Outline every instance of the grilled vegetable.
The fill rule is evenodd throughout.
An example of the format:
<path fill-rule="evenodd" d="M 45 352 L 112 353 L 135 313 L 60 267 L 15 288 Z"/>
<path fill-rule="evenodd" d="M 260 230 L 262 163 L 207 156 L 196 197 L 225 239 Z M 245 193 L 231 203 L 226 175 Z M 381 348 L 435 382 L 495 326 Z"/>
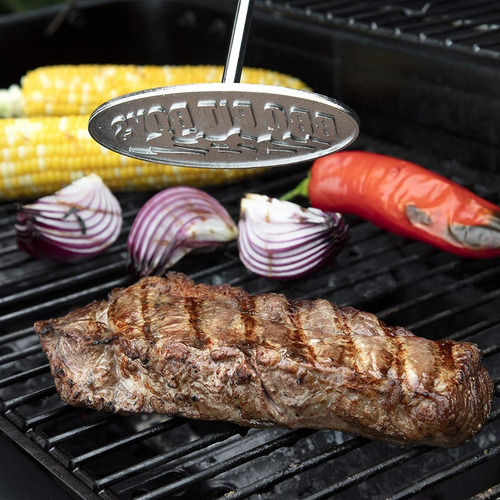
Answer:
<path fill-rule="evenodd" d="M 123 156 L 104 148 L 92 139 L 88 131 L 88 116 L 51 117 L 0 119 L 0 199 L 13 199 L 23 197 L 36 197 L 55 192 L 78 178 L 93 172 L 99 175 L 110 189 L 114 191 L 130 189 L 154 189 L 180 184 L 200 186 L 213 185 L 258 175 L 263 169 L 216 169 L 177 167 L 142 161 Z"/>
<path fill-rule="evenodd" d="M 205 192 L 193 187 L 177 186 L 161 191 L 151 198 L 140 210 L 133 223 L 129 234 L 127 248 L 129 265 L 138 276 L 161 275 L 187 254 L 197 248 L 215 247 L 235 239 L 238 233 L 236 225 L 224 207 L 214 198 Z"/>
<path fill-rule="evenodd" d="M 296 204 L 257 194 L 249 193 L 241 201 L 238 243 L 240 259 L 247 268 L 258 275 L 279 279 L 292 279 L 308 274 L 322 267 L 332 260 L 345 245 L 348 239 L 348 227 L 339 213 L 326 212 L 313 208 L 307 209 Z"/>
<path fill-rule="evenodd" d="M 410 162 L 379 154 L 356 151 L 345 151 L 330 155 L 315 161 L 308 177 L 296 191 L 285 195 L 285 200 L 298 193 L 309 197 L 312 206 L 322 209 L 357 214 L 384 229 L 405 237 L 419 240 L 446 251 L 466 257 L 487 258 L 500 256 L 500 208 L 445 177 Z"/>
<path fill-rule="evenodd" d="M 58 65 L 38 68 L 27 73 L 22 79 L 21 88 L 15 85 L 7 90 L 0 91 L 0 117 L 33 116 L 61 116 L 75 114 L 90 114 L 97 106 L 114 97 L 134 91 L 157 87 L 196 83 L 220 82 L 223 74 L 223 66 L 150 66 L 128 65 L 99 65 Z M 244 68 L 241 79 L 241 83 L 256 83 L 282 86 L 301 89 L 305 89 L 306 85 L 296 78 L 276 72 L 262 69 Z"/>
<path fill-rule="evenodd" d="M 33 203 L 20 207 L 17 217 L 16 230 L 18 247 L 36 258 L 43 258 L 55 261 L 73 261 L 97 255 L 113 244 L 119 236 L 122 225 L 122 212 L 119 202 L 109 189 L 96 174 L 90 174 L 65 187 L 56 193 L 42 198 Z"/>

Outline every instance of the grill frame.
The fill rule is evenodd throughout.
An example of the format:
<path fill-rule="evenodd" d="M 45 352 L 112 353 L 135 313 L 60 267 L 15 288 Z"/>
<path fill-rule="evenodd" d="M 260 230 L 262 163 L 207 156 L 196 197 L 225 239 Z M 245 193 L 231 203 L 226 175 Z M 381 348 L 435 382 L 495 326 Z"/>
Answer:
<path fill-rule="evenodd" d="M 348 498 L 354 492 L 362 498 L 368 487 L 384 488 L 384 473 L 411 471 L 446 456 L 450 459 L 437 472 L 391 490 L 391 499 L 408 498 L 426 491 L 447 499 L 443 490 L 455 485 L 455 491 L 469 491 L 459 478 L 475 475 L 479 466 L 483 472 L 500 467 L 499 438 L 488 437 L 492 428 L 500 435 L 499 412 L 500 362 L 491 362 L 500 352 L 500 317 L 492 312 L 499 293 L 492 283 L 500 269 L 500 261 L 470 262 L 388 234 L 354 217 L 350 217 L 352 240 L 326 272 L 292 283 L 278 283 L 252 276 L 239 264 L 235 245 L 202 261 L 190 256 L 175 267 L 197 280 L 241 285 L 251 292 L 281 291 L 293 298 L 324 297 L 376 313 L 382 319 L 432 337 L 443 325 L 451 338 L 478 340 L 495 381 L 495 407 L 485 431 L 458 451 L 437 453 L 423 448 L 398 449 L 353 436 L 306 431 L 249 431 L 229 425 L 199 424 L 178 420 L 168 423 L 148 417 L 142 428 L 127 435 L 129 422 L 141 424 L 136 417 L 104 416 L 60 404 L 31 326 L 32 320 L 59 314 L 97 298 L 104 298 L 111 287 L 128 285 L 134 280 L 124 269 L 126 235 L 135 213 L 151 193 L 128 193 L 119 195 L 126 218 L 121 238 L 105 255 L 73 267 L 39 263 L 16 251 L 13 228 L 15 203 L 0 203 L 0 329 L 7 328 L 0 337 L 0 394 L 6 398 L 0 405 L 0 431 L 14 441 L 76 498 L 118 498 L 130 498 L 156 498 L 181 492 L 190 482 L 208 498 L 222 495 L 233 487 L 231 472 L 241 471 L 246 481 L 232 496 L 245 499 L 261 492 L 263 498 L 281 497 L 313 471 L 319 479 L 331 468 L 346 472 L 337 479 L 310 492 L 301 491 L 301 498 Z M 333 32 L 309 14 L 291 15 L 288 7 L 277 15 L 276 2 L 260 2 L 257 7 L 247 64 L 268 66 L 295 74 L 289 60 L 300 57 L 304 65 L 296 65 L 299 72 L 308 73 L 312 65 L 323 64 L 310 73 L 311 80 L 319 83 L 323 91 L 361 110 L 362 132 L 354 147 L 403 157 L 442 172 L 498 204 L 500 199 L 495 187 L 500 179 L 497 169 L 474 165 L 460 147 L 451 154 L 448 149 L 456 140 L 453 129 L 439 132 L 440 148 L 424 148 L 418 139 L 435 134 L 420 123 L 412 125 L 419 133 L 411 139 L 387 132 L 403 115 L 389 114 L 379 102 L 367 104 L 361 89 L 349 90 L 349 81 L 359 81 L 355 72 L 344 74 L 350 60 L 365 71 L 366 55 L 348 59 L 367 40 L 381 63 L 378 70 L 389 75 L 397 74 L 401 66 L 390 67 L 396 55 L 400 58 L 410 51 L 414 61 L 437 63 L 442 48 L 392 43 L 386 33 L 373 33 L 358 23 Z M 202 32 L 198 40 L 211 39 L 218 52 L 209 58 L 204 50 L 194 55 L 186 45 L 175 51 L 176 63 L 195 62 L 222 62 L 228 33 L 222 25 L 232 18 L 228 2 L 214 2 L 214 10 L 207 11 L 195 1 L 187 9 L 172 2 L 172 13 L 181 25 L 169 25 L 175 36 L 188 25 L 193 33 Z M 309 165 L 290 167 L 229 188 L 208 188 L 237 219 L 239 195 L 248 190 L 277 197 L 300 181 Z M 139 451 L 138 462 L 102 473 L 102 460 L 130 450 Z M 251 476 L 244 464 L 257 469 L 270 455 L 286 461 L 284 466 L 273 466 L 259 477 Z M 112 431 L 111 439 L 75 453 L 71 445 Z M 471 494 L 494 499 L 500 486 L 493 481 Z M 492 64 L 488 56 L 484 62 L 475 60 L 480 82 Z M 450 62 L 457 72 L 472 54 L 460 54 Z M 24 380 L 33 381 L 33 387 L 20 392 L 10 390 Z M 276 43 L 268 33 L 282 27 L 283 38 Z M 300 43 L 313 27 L 319 29 L 313 41 Z M 474 150 L 491 156 L 491 145 L 482 143 Z M 194 22 L 206 18 L 215 35 Z M 179 446 L 168 447 L 164 439 L 172 440 L 181 435 Z M 137 13 L 135 2 L 124 2 L 128 13 Z M 204 469 L 194 469 L 195 459 L 204 460 Z M 388 119 L 383 128 L 374 125 L 381 116 Z M 429 105 L 425 99 L 414 104 L 419 110 Z M 348 462 L 360 460 L 359 468 L 348 469 Z M 311 447 L 310 454 L 300 459 L 296 454 Z M 323 82 L 318 78 L 325 67 L 329 75 Z M 49 19 L 55 10 L 48 10 L 40 18 Z M 387 97 L 387 88 L 380 86 L 375 89 Z M 213 462 L 203 454 L 209 448 Z M 21 366 L 4 375 L 17 362 Z M 475 147 L 481 141 L 468 137 Z M 320 438 L 332 439 L 327 447 Z M 366 450 L 374 454 L 363 461 Z M 453 453 L 462 458 L 454 464 Z M 402 86 L 412 78 L 406 74 Z M 90 11 L 97 6 L 87 2 Z"/>
<path fill-rule="evenodd" d="M 425 148 L 428 153 L 446 159 L 459 158 L 461 162 L 474 168 L 498 172 L 500 145 L 496 132 L 496 118 L 500 110 L 500 75 L 498 71 L 498 52 L 488 56 L 480 51 L 469 50 L 458 43 L 449 45 L 432 36 L 409 35 L 394 28 L 389 30 L 372 23 L 309 12 L 305 5 L 317 2 L 276 0 L 265 0 L 256 4 L 262 9 L 257 12 L 252 42 L 258 48 L 256 57 L 250 52 L 247 64 L 258 65 L 265 61 L 259 54 L 272 59 L 277 68 L 284 71 L 293 66 L 297 56 L 302 59 L 296 70 L 297 76 L 317 83 L 314 91 L 334 96 L 354 109 L 360 118 L 363 132 L 409 148 Z M 404 4 L 412 1 L 371 2 L 367 1 L 345 2 L 339 0 L 326 3 L 347 3 L 363 7 L 373 16 L 380 4 Z M 450 10 L 457 3 L 450 0 L 442 0 L 438 2 L 420 2 L 428 4 L 446 4 Z M 269 34 L 278 31 L 279 39 L 271 41 Z"/>
<path fill-rule="evenodd" d="M 473 4 L 467 0 L 456 2 L 445 0 L 431 2 L 411 1 L 379 1 L 371 2 L 364 0 L 349 2 L 340 0 L 322 1 L 300 0 L 296 1 L 278 0 L 266 0 L 260 2 L 261 8 L 301 20 L 311 20 L 315 23 L 367 32 L 376 36 L 400 39 L 407 42 L 421 44 L 427 47 L 438 47 L 442 50 L 451 51 L 497 61 L 500 57 L 500 34 L 498 24 L 500 20 L 500 11 L 494 1 L 488 0 Z"/>

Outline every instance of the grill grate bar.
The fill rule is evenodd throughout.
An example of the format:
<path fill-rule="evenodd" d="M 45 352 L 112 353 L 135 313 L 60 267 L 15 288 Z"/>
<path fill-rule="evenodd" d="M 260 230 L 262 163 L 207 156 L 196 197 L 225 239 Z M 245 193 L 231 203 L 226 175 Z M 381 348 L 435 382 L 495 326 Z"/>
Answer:
<path fill-rule="evenodd" d="M 387 286 L 386 291 L 391 292 L 401 289 L 411 284 L 419 283 L 453 270 L 460 264 L 456 261 L 451 261 L 435 268 L 423 272 L 416 276 L 405 279 L 398 279 L 398 281 L 393 284 Z M 407 258 L 409 259 L 403 259 L 389 266 L 381 267 L 370 274 L 365 275 L 359 282 L 363 281 L 367 279 L 372 279 L 377 276 L 385 274 L 392 273 L 398 269 L 404 267 L 408 263 L 410 263 L 416 259 Z M 418 262 L 420 256 L 418 254 L 414 254 Z M 354 282 L 350 284 L 350 286 L 354 285 L 358 282 Z M 380 312 L 382 318 L 384 311 Z M 341 304 L 345 306 L 349 304 Z"/>
<path fill-rule="evenodd" d="M 33 334 L 34 332 L 32 326 L 4 335 L 3 334 L 0 338 L 0 345 L 5 344 L 16 341 L 29 336 Z"/>
<path fill-rule="evenodd" d="M 125 276 L 116 280 L 87 288 L 84 290 L 73 293 L 32 306 L 14 311 L 10 313 L 0 316 L 0 323 L 10 321 L 19 318 L 38 313 L 42 310 L 49 310 L 58 306 L 61 307 L 66 307 L 70 304 L 73 304 L 86 299 L 90 301 L 89 297 L 93 298 L 97 295 L 110 290 L 115 287 L 125 286 L 131 279 L 129 276 Z"/>
<path fill-rule="evenodd" d="M 277 449 L 293 445 L 301 439 L 308 437 L 317 431 L 312 430 L 300 429 L 279 437 L 259 446 L 223 461 L 213 466 L 181 479 L 170 484 L 143 495 L 137 496 L 135 500 L 150 500 L 174 493 L 181 489 L 187 488 L 204 480 L 209 479 L 252 460 L 268 455 Z"/>
<path fill-rule="evenodd" d="M 0 357 L 0 365 L 6 364 L 13 361 L 27 357 L 34 354 L 38 354 L 42 352 L 41 346 L 39 345 L 34 345 L 26 348 L 6 354 Z"/>
<path fill-rule="evenodd" d="M 500 456 L 500 443 L 488 449 L 482 450 L 473 456 L 453 466 L 426 477 L 425 479 L 418 481 L 390 496 L 387 500 L 401 500 L 410 498 L 424 490 L 430 487 L 438 484 L 470 469 L 494 458 Z"/>
<path fill-rule="evenodd" d="M 120 254 L 114 248 L 122 248 L 123 245 L 116 243 L 115 245 L 98 256 L 96 256 L 94 265 L 90 268 L 90 263 L 85 261 L 81 261 L 78 266 L 74 265 L 70 266 L 59 266 L 55 263 L 52 263 L 51 276 L 51 281 L 62 279 L 73 276 L 74 270 L 89 269 L 96 269 L 101 261 L 109 261 L 116 258 L 115 254 Z M 42 267 L 36 267 L 31 271 L 30 269 L 29 282 L 31 287 L 43 285 L 47 283 L 47 269 Z M 17 276 L 4 281 L 0 285 L 0 289 L 6 289 L 6 296 L 12 294 L 12 288 L 19 286 L 19 277 Z M 34 262 L 37 260 L 27 256 L 26 261 Z M 5 267 L 12 267 L 10 263 Z M 122 261 L 122 257 L 117 258 Z M 20 284 L 23 285 L 22 281 Z"/>
<path fill-rule="evenodd" d="M 16 251 L 17 251 L 17 245 L 8 245 L 10 246 L 6 246 L 0 249 L 0 257 L 2 257 L 8 254 L 13 253 Z M 7 236 L 9 236 L 8 234 Z"/>
<path fill-rule="evenodd" d="M 31 429 L 42 424 L 53 420 L 57 418 L 62 417 L 74 413 L 78 412 L 78 409 L 69 405 L 65 404 L 61 404 L 61 406 L 54 408 L 43 413 L 26 419 L 23 426 L 27 429 Z"/>
<path fill-rule="evenodd" d="M 492 409 L 489 416 L 487 420 L 487 424 L 489 424 L 498 420 L 499 418 L 500 420 L 500 408 L 495 408 L 497 409 Z"/>
<path fill-rule="evenodd" d="M 94 278 L 102 274 L 117 270 L 124 267 L 124 262 L 121 260 L 117 261 L 81 273 L 68 275 L 62 279 L 50 281 L 41 285 L 24 290 L 20 292 L 11 294 L 0 299 L 0 306 L 2 306 L 40 296 L 45 293 L 57 291 L 77 286 L 80 283 L 91 278 Z"/>
<path fill-rule="evenodd" d="M 17 202 L 6 202 L 0 206 L 0 226 L 9 225 L 11 224 L 12 217 L 16 214 L 17 210 L 18 204 Z"/>
<path fill-rule="evenodd" d="M 376 12 L 372 10 L 368 11 L 364 13 L 354 14 L 348 18 L 356 22 L 363 22 L 370 25 L 374 27 L 379 27 L 383 26 L 388 22 L 400 21 L 402 17 L 403 18 L 407 18 L 409 16 L 402 16 L 400 12 L 397 12 L 389 10 L 383 10 L 381 9 Z"/>
<path fill-rule="evenodd" d="M 209 269 L 197 272 L 191 274 L 192 279 L 195 281 L 201 280 L 207 276 L 209 276 L 213 273 L 217 274 L 227 270 L 234 266 L 234 262 L 228 259 L 221 263 L 217 265 L 213 266 Z"/>
<path fill-rule="evenodd" d="M 407 326 L 407 330 L 416 330 L 425 326 L 452 316 L 455 314 L 464 312 L 472 309 L 478 306 L 492 301 L 500 297 L 500 289 L 499 289 L 469 300 L 466 304 L 461 304 L 430 316 Z"/>
<path fill-rule="evenodd" d="M 324 11 L 326 6 L 330 15 L 346 17 L 353 20 L 368 15 L 381 6 L 383 7 L 387 2 L 384 0 L 378 0 L 380 1 L 368 2 L 364 5 L 357 4 L 353 6 L 353 2 L 347 2 L 336 6 L 337 2 L 329 2 L 332 6 L 318 4 L 310 6 L 309 9 L 313 11 Z M 297 7 L 296 3 L 289 2 L 295 7 Z"/>
<path fill-rule="evenodd" d="M 489 40 L 487 41 L 482 41 L 481 45 L 475 44 L 473 44 L 473 49 L 476 51 L 480 51 L 478 50 L 485 49 L 498 50 L 498 47 L 500 47 L 500 36 L 495 38 L 490 42 Z"/>
<path fill-rule="evenodd" d="M 398 312 L 412 308 L 434 299 L 451 293 L 455 293 L 466 286 L 474 285 L 486 279 L 490 279 L 500 272 L 500 266 L 494 268 L 490 268 L 486 270 L 442 287 L 438 290 L 424 294 L 407 301 L 399 303 L 397 306 L 387 308 L 376 313 L 380 318 L 384 318 Z"/>
<path fill-rule="evenodd" d="M 392 273 L 398 269 L 420 260 L 422 256 L 421 254 L 413 254 L 410 256 L 404 257 L 390 265 L 372 268 L 370 272 L 365 274 L 357 279 L 350 280 L 337 286 L 330 286 L 319 288 L 308 294 L 304 294 L 304 298 L 310 298 L 314 296 L 319 296 L 330 295 L 341 290 L 349 288 L 366 280 L 370 280 L 383 275 Z M 401 279 L 396 283 L 387 286 L 386 291 L 394 291 L 405 286 L 409 283 L 417 283 L 452 270 L 460 265 L 458 261 L 452 261 L 436 268 L 427 270 L 426 272 L 421 273 L 416 277 L 409 278 L 405 280 Z M 432 249 L 425 249 L 430 252 Z M 347 304 L 338 304 L 342 306 Z"/>
<path fill-rule="evenodd" d="M 46 438 L 45 443 L 46 449 L 49 449 L 71 439 L 79 436 L 91 430 L 99 429 L 108 425 L 111 423 L 119 422 L 127 418 L 123 416 L 115 414 L 108 414 L 94 422 L 82 425 L 71 429 L 71 430 Z"/>
<path fill-rule="evenodd" d="M 172 418 L 154 426 L 143 430 L 104 446 L 92 450 L 84 454 L 74 457 L 70 461 L 70 468 L 73 469 L 82 465 L 89 461 L 118 450 L 128 445 L 139 442 L 162 433 L 173 429 L 185 424 L 187 419 L 180 418 Z"/>
<path fill-rule="evenodd" d="M 446 339 L 451 340 L 462 340 L 473 335 L 477 333 L 485 330 L 500 323 L 500 315 L 498 315 L 475 323 L 465 328 L 445 337 Z"/>
<path fill-rule="evenodd" d="M 485 358 L 492 355 L 497 354 L 499 351 L 500 353 L 500 346 L 498 345 L 491 345 L 481 351 L 483 357 Z"/>
<path fill-rule="evenodd" d="M 0 380 L 0 388 L 30 379 L 42 374 L 49 372 L 49 365 L 48 363 L 36 367 L 10 376 Z"/>
<path fill-rule="evenodd" d="M 27 403 L 31 401 L 37 400 L 55 394 L 56 390 L 54 385 L 50 385 L 50 386 L 39 389 L 10 400 L 0 401 L 0 412 L 4 412 L 6 411 Z"/>
<path fill-rule="evenodd" d="M 15 259 L 6 259 L 0 263 L 0 271 L 7 269 L 10 269 L 15 266 L 19 267 L 23 264 L 29 261 L 29 257 L 26 255 L 21 255 L 17 254 Z M 10 253 L 14 253 L 12 252 L 7 252 Z M 3 282 L 1 285 L 3 286 Z"/>
<path fill-rule="evenodd" d="M 413 447 L 401 454 L 379 463 L 374 466 L 347 477 L 340 481 L 331 485 L 331 486 L 306 497 L 301 500 L 318 500 L 327 498 L 331 498 L 331 496 L 357 484 L 367 480 L 375 475 L 389 470 L 431 450 L 431 448 L 421 446 Z"/>
<path fill-rule="evenodd" d="M 486 42 L 491 39 L 498 43 L 500 31 L 499 29 L 492 29 L 486 30 L 478 29 L 482 25 L 478 25 L 474 27 L 469 27 L 461 33 L 456 31 L 451 37 L 445 39 L 446 44 L 457 43 L 466 43 L 469 41 L 473 41 L 477 45 L 482 45 Z"/>
<path fill-rule="evenodd" d="M 454 20 L 458 18 L 462 19 L 466 18 L 472 20 L 479 11 L 484 12 L 483 8 L 495 5 L 489 0 L 478 2 L 474 2 L 472 6 L 470 0 L 462 0 L 456 1 L 442 2 L 441 5 L 435 3 L 426 13 L 431 17 L 440 16 L 445 19 Z"/>
<path fill-rule="evenodd" d="M 150 459 L 141 462 L 99 479 L 94 482 L 94 491 L 99 491 L 112 485 L 163 464 L 207 447 L 218 442 L 223 441 L 238 434 L 240 430 L 233 426 L 229 426 L 224 429 L 210 434 L 201 438 L 178 447 L 168 452 L 156 456 Z"/>
<path fill-rule="evenodd" d="M 449 40 L 453 40 L 454 35 L 458 36 L 461 32 L 469 30 L 471 28 L 467 27 L 458 28 L 455 26 L 444 26 L 440 23 L 435 23 L 435 25 L 429 25 L 424 27 L 420 27 L 419 36 L 425 38 L 435 38 L 449 44 Z"/>
<path fill-rule="evenodd" d="M 300 4 L 304 4 L 303 7 L 305 7 L 307 13 L 312 12 L 330 12 L 331 8 L 334 7 L 338 9 L 349 7 L 353 3 L 348 1 L 335 1 L 329 0 L 321 2 L 318 3 L 310 4 L 310 2 L 289 2 L 289 5 L 297 8 L 301 6 Z"/>
<path fill-rule="evenodd" d="M 231 493 L 231 499 L 240 499 L 247 498 L 251 495 L 261 493 L 294 476 L 317 466 L 325 462 L 336 458 L 353 451 L 369 443 L 368 439 L 361 437 L 355 437 L 323 453 L 304 461 L 299 464 L 293 464 L 264 478 L 232 492 Z"/>
<path fill-rule="evenodd" d="M 407 257 L 403 257 L 390 266 L 378 266 L 362 276 L 356 279 L 350 279 L 346 282 L 337 285 L 314 288 L 309 291 L 304 291 L 301 296 L 302 299 L 308 299 L 320 296 L 330 295 L 343 289 L 349 288 L 368 279 L 371 279 L 382 274 L 389 273 L 412 262 L 416 262 L 420 260 L 423 255 L 427 255 L 435 251 L 431 248 L 425 248 L 421 254 L 414 254 Z M 376 248 L 365 253 L 361 256 L 350 260 L 350 265 L 356 265 L 382 255 L 391 250 L 396 250 L 404 247 L 408 243 L 404 241 L 394 240 L 393 244 L 381 245 L 377 246 Z M 244 281 L 252 278 L 252 274 L 248 273 L 234 279 L 229 283 L 234 286 L 241 286 Z M 260 293 L 272 292 L 281 286 L 278 282 L 273 282 L 267 287 L 261 287 Z M 428 275 L 430 276 L 435 272 L 431 271 Z M 344 251 L 348 251 L 348 246 Z M 348 305 L 339 303 L 338 305 Z M 372 235 L 373 238 L 378 235 Z M 371 239 L 371 237 L 365 240 Z"/>

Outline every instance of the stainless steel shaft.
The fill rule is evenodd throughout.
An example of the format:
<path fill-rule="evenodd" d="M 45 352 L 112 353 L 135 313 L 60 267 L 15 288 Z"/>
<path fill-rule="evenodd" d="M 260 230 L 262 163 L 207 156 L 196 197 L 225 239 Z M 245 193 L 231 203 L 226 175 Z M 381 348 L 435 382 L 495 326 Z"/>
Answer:
<path fill-rule="evenodd" d="M 243 62 L 250 29 L 253 9 L 255 0 L 239 0 L 235 17 L 228 55 L 222 79 L 222 83 L 239 83 L 243 66 Z"/>

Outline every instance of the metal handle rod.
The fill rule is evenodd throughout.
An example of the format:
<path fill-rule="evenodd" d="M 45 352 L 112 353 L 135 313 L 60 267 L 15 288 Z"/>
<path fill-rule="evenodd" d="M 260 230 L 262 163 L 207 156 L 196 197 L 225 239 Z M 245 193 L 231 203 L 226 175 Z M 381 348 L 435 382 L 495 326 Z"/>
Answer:
<path fill-rule="evenodd" d="M 248 40 L 253 8 L 255 0 L 239 0 L 235 17 L 228 55 L 222 79 L 222 83 L 239 83 L 243 66 L 243 61 Z"/>

